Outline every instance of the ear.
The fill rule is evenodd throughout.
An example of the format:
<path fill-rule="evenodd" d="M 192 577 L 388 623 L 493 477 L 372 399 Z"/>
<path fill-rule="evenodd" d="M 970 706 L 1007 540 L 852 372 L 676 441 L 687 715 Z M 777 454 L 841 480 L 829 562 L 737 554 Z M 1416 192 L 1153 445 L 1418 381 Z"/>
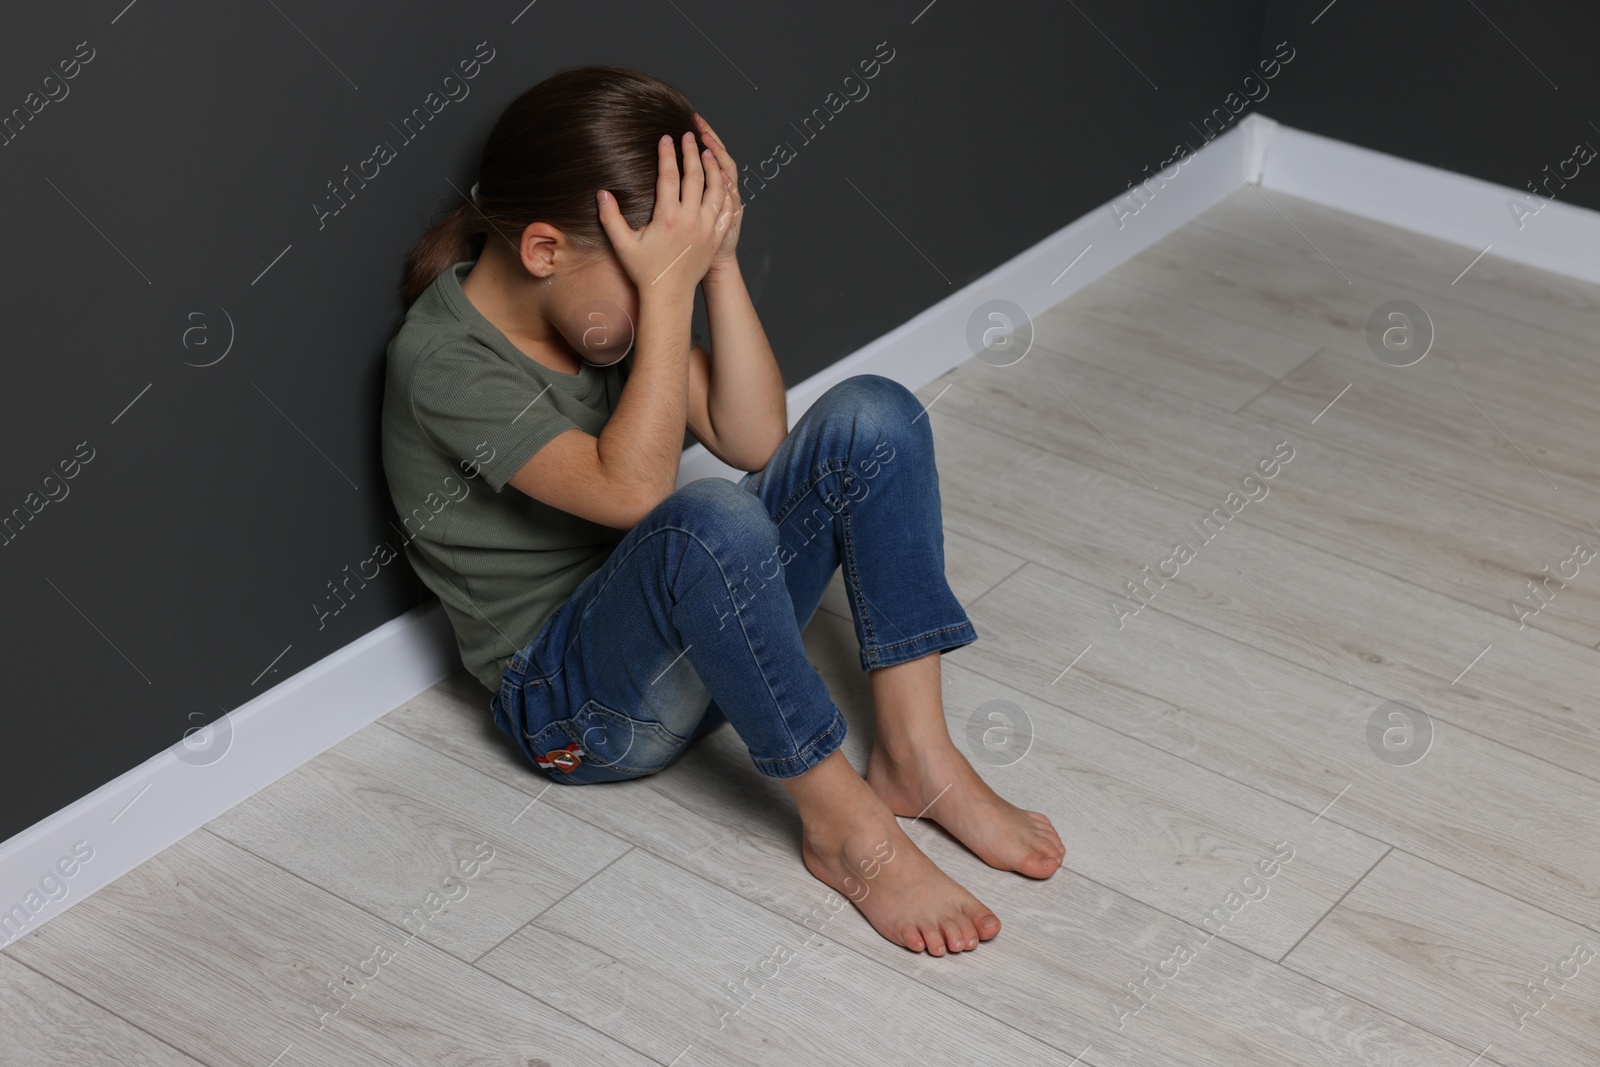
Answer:
<path fill-rule="evenodd" d="M 525 269 L 532 275 L 539 278 L 548 278 L 554 270 L 558 256 L 563 259 L 571 258 L 573 250 L 571 244 L 560 230 L 546 223 L 534 221 L 524 229 L 519 242 L 519 257 Z"/>

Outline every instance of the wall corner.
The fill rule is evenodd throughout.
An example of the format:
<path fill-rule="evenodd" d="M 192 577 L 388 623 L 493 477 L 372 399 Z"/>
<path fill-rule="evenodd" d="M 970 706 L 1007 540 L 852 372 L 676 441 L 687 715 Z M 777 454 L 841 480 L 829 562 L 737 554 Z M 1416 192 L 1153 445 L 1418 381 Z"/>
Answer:
<path fill-rule="evenodd" d="M 1241 121 L 1245 133 L 1243 171 L 1243 179 L 1247 184 L 1259 185 L 1262 176 L 1269 147 L 1279 126 L 1277 122 L 1257 112 L 1252 112 Z"/>

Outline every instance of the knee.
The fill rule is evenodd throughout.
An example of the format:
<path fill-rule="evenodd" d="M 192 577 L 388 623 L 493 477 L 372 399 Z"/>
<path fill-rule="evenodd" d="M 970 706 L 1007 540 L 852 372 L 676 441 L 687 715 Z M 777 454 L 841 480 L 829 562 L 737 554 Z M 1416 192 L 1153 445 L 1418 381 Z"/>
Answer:
<path fill-rule="evenodd" d="M 854 375 L 840 381 L 824 392 L 818 402 L 826 402 L 841 414 L 866 415 L 887 431 L 897 423 L 908 423 L 923 410 L 923 405 L 911 390 L 899 382 L 885 376 L 867 373 Z"/>
<path fill-rule="evenodd" d="M 760 498 L 736 482 L 720 477 L 706 477 L 691 481 L 678 488 L 658 505 L 664 519 L 674 525 L 680 525 L 696 535 L 714 535 L 718 543 L 766 545 L 777 541 L 777 529 Z"/>
<path fill-rule="evenodd" d="M 825 404 L 824 417 L 847 427 L 857 450 L 856 460 L 868 476 L 877 463 L 888 462 L 904 448 L 921 453 L 932 449 L 931 421 L 924 415 L 924 406 L 911 390 L 895 380 L 877 374 L 860 374 L 841 380 L 824 393 L 817 403 Z"/>

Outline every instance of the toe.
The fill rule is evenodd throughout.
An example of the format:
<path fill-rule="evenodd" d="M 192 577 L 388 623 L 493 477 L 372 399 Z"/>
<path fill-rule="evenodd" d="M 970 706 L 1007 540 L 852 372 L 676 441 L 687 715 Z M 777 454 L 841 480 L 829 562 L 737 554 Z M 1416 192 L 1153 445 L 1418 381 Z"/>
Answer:
<path fill-rule="evenodd" d="M 981 940 L 986 940 L 993 938 L 999 931 L 1001 927 L 1000 921 L 994 913 L 981 905 L 977 906 L 968 910 L 968 914 Z"/>
<path fill-rule="evenodd" d="M 1029 853 L 1022 863 L 1018 865 L 1019 872 L 1034 878 L 1043 879 L 1050 877 L 1061 865 L 1060 859 L 1042 850 L 1036 850 Z"/>
<path fill-rule="evenodd" d="M 950 952 L 961 952 L 967 949 L 966 938 L 958 918 L 952 917 L 941 922 L 941 933 Z"/>
<path fill-rule="evenodd" d="M 977 933 L 976 924 L 964 913 L 959 916 L 959 923 L 963 946 L 966 951 L 977 947 L 980 940 Z"/>
<path fill-rule="evenodd" d="M 1028 813 L 1033 816 L 1035 821 L 1046 836 L 1059 844 L 1062 842 L 1058 832 L 1049 819 L 1040 813 L 1034 812 Z"/>
<path fill-rule="evenodd" d="M 1036 847 L 1038 853 L 1053 864 L 1058 866 L 1065 856 L 1065 847 L 1057 839 L 1047 838 L 1039 841 Z"/>
<path fill-rule="evenodd" d="M 920 952 L 924 950 L 926 946 L 923 938 L 917 927 L 913 924 L 908 923 L 901 926 L 897 933 L 899 943 L 911 950 Z"/>
<path fill-rule="evenodd" d="M 933 957 L 943 957 L 946 953 L 946 946 L 942 935 L 936 923 L 930 923 L 922 928 L 922 935 L 926 945 L 926 951 Z"/>

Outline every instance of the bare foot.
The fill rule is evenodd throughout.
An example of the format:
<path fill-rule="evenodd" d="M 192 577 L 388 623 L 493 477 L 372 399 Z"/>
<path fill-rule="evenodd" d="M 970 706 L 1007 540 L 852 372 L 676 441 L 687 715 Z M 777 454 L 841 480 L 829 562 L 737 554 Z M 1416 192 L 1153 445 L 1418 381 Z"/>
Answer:
<path fill-rule="evenodd" d="M 851 901 L 878 932 L 893 943 L 934 956 L 973 949 L 999 932 L 1000 922 L 993 912 L 947 875 L 909 839 L 886 806 L 853 770 L 848 773 L 859 786 L 859 793 L 804 822 L 802 858 L 813 875 Z"/>
<path fill-rule="evenodd" d="M 891 811 L 902 817 L 922 817 L 939 823 L 983 861 L 996 868 L 1014 871 L 1036 878 L 1048 878 L 1063 864 L 1066 850 L 1051 821 L 1045 815 L 1016 807 L 996 794 L 971 766 L 965 756 L 947 739 L 920 747 L 908 757 L 897 761 L 880 745 L 875 745 L 870 755 L 866 780 Z"/>

